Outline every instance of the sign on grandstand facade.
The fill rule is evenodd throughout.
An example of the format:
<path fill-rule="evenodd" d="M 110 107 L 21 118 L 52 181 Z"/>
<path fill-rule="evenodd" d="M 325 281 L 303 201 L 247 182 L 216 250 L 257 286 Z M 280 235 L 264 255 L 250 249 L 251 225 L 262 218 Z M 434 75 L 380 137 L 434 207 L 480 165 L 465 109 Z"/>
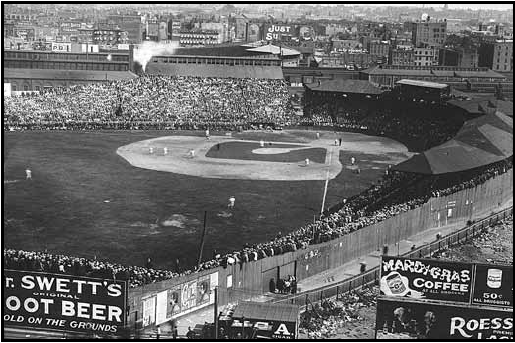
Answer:
<path fill-rule="evenodd" d="M 91 278 L 86 277 L 24 271 L 4 270 L 4 303 L 3 322 L 5 326 L 16 326 L 67 331 L 84 332 L 93 332 L 99 334 L 118 334 L 126 324 L 127 318 L 126 308 L 127 304 L 127 281 Z"/>
<path fill-rule="evenodd" d="M 491 308 L 473 307 L 466 305 L 459 306 L 433 302 L 410 301 L 400 298 L 379 298 L 377 303 L 376 326 L 376 339 L 437 339 L 441 340 L 460 339 L 482 340 L 487 339 L 513 339 L 513 312 L 509 311 Z"/>
<path fill-rule="evenodd" d="M 52 42 L 52 51 L 55 52 L 71 52 L 71 43 L 64 43 Z"/>
<path fill-rule="evenodd" d="M 380 295 L 388 297 L 432 300 L 502 307 L 513 307 L 513 267 L 505 265 L 489 265 L 427 259 L 416 259 L 393 256 L 382 256 L 380 270 Z"/>
<path fill-rule="evenodd" d="M 151 312 L 155 310 L 156 315 L 155 322 L 158 325 L 172 319 L 186 314 L 214 303 L 214 290 L 218 285 L 218 272 L 208 274 L 178 285 L 157 294 L 155 304 L 148 304 L 148 306 L 154 306 L 147 311 Z M 144 327 L 154 323 L 148 321 L 148 325 L 144 320 Z"/>

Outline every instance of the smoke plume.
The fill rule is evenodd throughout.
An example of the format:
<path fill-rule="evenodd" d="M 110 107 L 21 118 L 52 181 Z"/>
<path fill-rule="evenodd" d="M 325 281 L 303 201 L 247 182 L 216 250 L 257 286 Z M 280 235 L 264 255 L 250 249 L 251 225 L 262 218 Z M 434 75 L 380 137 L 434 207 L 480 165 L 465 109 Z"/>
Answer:
<path fill-rule="evenodd" d="M 145 41 L 136 48 L 136 46 L 134 50 L 134 61 L 138 62 L 142 67 L 143 71 L 145 71 L 147 63 L 150 61 L 153 56 L 162 55 L 166 55 L 173 54 L 179 46 L 178 42 L 166 43 L 159 43 L 155 42 Z"/>

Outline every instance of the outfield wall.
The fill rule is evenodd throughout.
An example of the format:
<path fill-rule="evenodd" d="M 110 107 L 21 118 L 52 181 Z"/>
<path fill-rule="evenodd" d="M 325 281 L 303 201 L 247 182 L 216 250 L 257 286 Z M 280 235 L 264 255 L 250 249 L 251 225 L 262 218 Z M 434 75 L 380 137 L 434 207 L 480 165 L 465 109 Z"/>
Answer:
<path fill-rule="evenodd" d="M 214 292 L 203 296 L 201 291 L 195 295 L 195 290 L 202 282 L 211 281 L 210 288 L 219 287 L 218 304 L 223 305 L 242 299 L 247 299 L 267 292 L 270 278 L 284 277 L 292 273 L 300 280 L 332 268 L 336 267 L 382 248 L 384 244 L 393 244 L 428 229 L 452 224 L 480 216 L 488 215 L 504 203 L 513 197 L 513 168 L 506 173 L 498 176 L 474 188 L 466 189 L 450 195 L 431 199 L 422 206 L 328 242 L 312 245 L 307 248 L 242 264 L 236 264 L 225 268 L 221 267 L 132 289 L 129 293 L 129 321 L 132 328 L 148 327 L 180 316 L 210 305 L 214 302 Z M 179 309 L 171 307 L 165 295 L 179 292 L 183 306 Z M 232 281 L 232 287 L 227 287 Z"/>

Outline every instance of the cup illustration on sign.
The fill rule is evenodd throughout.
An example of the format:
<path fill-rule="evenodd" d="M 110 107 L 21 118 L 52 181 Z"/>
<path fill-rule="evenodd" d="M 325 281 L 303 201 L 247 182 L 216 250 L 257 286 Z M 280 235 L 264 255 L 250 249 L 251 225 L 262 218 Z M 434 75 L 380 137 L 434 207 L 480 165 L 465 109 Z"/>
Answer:
<path fill-rule="evenodd" d="M 489 288 L 496 289 L 501 287 L 502 275 L 502 270 L 498 269 L 488 269 L 487 276 L 487 285 Z"/>
<path fill-rule="evenodd" d="M 392 294 L 393 295 L 398 295 L 405 294 L 407 287 L 404 283 L 400 274 L 395 272 L 387 276 L 386 280 L 388 287 Z"/>
<path fill-rule="evenodd" d="M 407 277 L 403 276 L 397 272 L 393 272 L 389 274 L 382 277 L 380 281 L 380 288 L 381 292 L 388 296 L 399 296 L 403 297 L 406 296 L 412 298 L 425 298 L 424 293 L 414 290 L 409 287 L 409 281 Z"/>

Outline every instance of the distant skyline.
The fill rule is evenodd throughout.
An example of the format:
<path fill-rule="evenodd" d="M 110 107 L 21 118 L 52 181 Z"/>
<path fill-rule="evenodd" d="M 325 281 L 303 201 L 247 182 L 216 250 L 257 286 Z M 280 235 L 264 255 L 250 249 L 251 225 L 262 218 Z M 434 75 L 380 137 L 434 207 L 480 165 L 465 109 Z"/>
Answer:
<path fill-rule="evenodd" d="M 448 9 L 465 9 L 469 8 L 473 10 L 508 10 L 513 9 L 513 3 L 490 3 L 480 2 L 460 3 L 456 3 L 448 2 Z M 402 6 L 411 7 L 424 7 L 442 8 L 444 5 L 444 3 L 425 3 L 417 2 L 404 1 L 397 3 L 385 3 L 387 4 L 372 3 L 368 4 L 364 3 L 356 4 L 348 3 L 342 5 L 354 6 L 352 5 L 361 6 L 359 5 L 368 6 L 375 6 L 404 7 Z M 311 4 L 315 5 L 317 3 L 313 3 L 310 1 L 301 1 L 298 3 Z M 338 3 L 330 4 L 331 3 L 321 4 L 322 5 L 329 5 L 334 6 L 339 5 Z"/>

